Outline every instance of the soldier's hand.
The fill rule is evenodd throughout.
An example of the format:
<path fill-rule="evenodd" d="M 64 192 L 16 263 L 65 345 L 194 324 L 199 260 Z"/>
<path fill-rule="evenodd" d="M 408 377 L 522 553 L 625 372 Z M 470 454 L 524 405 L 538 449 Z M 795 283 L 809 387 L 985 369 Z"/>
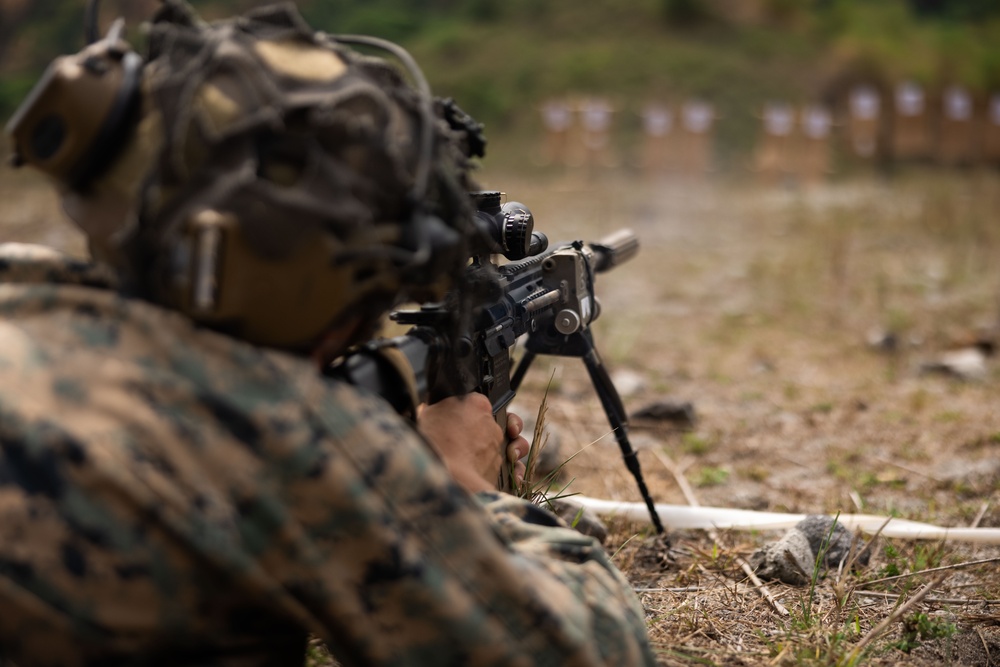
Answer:
<path fill-rule="evenodd" d="M 429 406 L 422 406 L 418 414 L 418 428 L 439 454 L 452 476 L 470 492 L 495 490 L 502 460 L 501 454 L 506 438 L 494 418 L 489 400 L 482 394 L 475 393 L 465 396 L 448 398 Z M 528 443 L 521 435 L 524 423 L 517 415 L 509 414 L 506 435 L 510 440 L 505 449 L 508 462 L 515 462 L 527 455 Z M 514 476 L 519 480 L 523 477 L 524 469 L 522 464 L 516 462 Z"/>

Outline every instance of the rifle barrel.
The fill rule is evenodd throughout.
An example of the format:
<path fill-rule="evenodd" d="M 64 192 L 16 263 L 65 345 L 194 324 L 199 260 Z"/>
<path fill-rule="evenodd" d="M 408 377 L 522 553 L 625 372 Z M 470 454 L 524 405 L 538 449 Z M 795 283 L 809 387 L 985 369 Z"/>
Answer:
<path fill-rule="evenodd" d="M 592 244 L 591 248 L 595 251 L 596 257 L 594 268 L 596 272 L 602 272 L 612 269 L 634 257 L 639 251 L 639 239 L 631 229 L 621 229 Z"/>

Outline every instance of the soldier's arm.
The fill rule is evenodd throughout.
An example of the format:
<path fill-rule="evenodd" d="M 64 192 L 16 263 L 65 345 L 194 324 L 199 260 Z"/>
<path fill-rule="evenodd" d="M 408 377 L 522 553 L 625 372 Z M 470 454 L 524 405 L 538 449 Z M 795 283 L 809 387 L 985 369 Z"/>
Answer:
<path fill-rule="evenodd" d="M 481 393 L 463 397 L 451 398 L 422 410 L 418 422 L 421 431 L 441 456 L 450 473 L 468 490 L 475 493 L 496 527 L 498 533 L 525 568 L 525 583 L 549 581 L 554 583 L 551 602 L 560 602 L 566 591 L 574 591 L 574 597 L 566 600 L 562 608 L 570 614 L 574 605 L 589 607 L 591 630 L 587 634 L 592 645 L 618 658 L 614 664 L 628 665 L 628 644 L 643 648 L 647 642 L 644 615 L 628 582 L 611 562 L 599 543 L 571 529 L 550 513 L 527 501 L 496 491 L 495 486 L 501 451 L 500 430 L 493 419 L 489 402 Z M 515 460 L 527 455 L 528 443 L 520 435 L 524 423 L 517 415 L 509 414 L 507 458 Z M 524 474 L 522 466 L 515 476 Z"/>
<path fill-rule="evenodd" d="M 558 605 L 559 596 L 569 594 L 569 598 L 560 610 L 568 616 L 574 615 L 573 604 L 583 610 L 581 617 L 587 628 L 587 641 L 600 653 L 606 665 L 653 665 L 654 661 L 648 643 L 644 611 L 627 579 L 614 565 L 603 548 L 596 540 L 568 527 L 551 513 L 528 501 L 498 492 L 478 493 L 478 498 L 492 518 L 501 536 L 524 563 L 526 582 L 538 583 L 539 593 L 550 587 L 553 592 L 550 602 Z"/>
<path fill-rule="evenodd" d="M 333 521 L 358 526 L 348 540 L 364 551 L 366 562 L 353 561 L 344 543 L 319 549 L 325 553 L 322 578 L 330 578 L 324 599 L 336 608 L 349 601 L 352 591 L 336 584 L 337 574 L 347 569 L 366 572 L 367 613 L 349 631 L 351 652 L 361 649 L 373 664 L 397 664 L 385 654 L 406 651 L 411 665 L 569 665 L 623 667 L 654 664 L 646 633 L 644 613 L 631 587 L 596 540 L 574 531 L 549 512 L 507 494 L 486 490 L 471 496 L 457 487 L 454 478 L 403 421 L 381 404 L 356 403 L 346 387 L 329 406 L 345 418 L 330 444 L 357 469 L 328 469 L 311 489 L 309 506 L 341 507 L 342 519 L 319 513 L 320 524 L 304 525 L 308 533 Z M 344 503 L 342 492 L 350 485 L 379 517 L 378 525 L 356 523 L 357 502 Z M 324 633 L 336 655 L 344 627 L 339 636 Z M 472 433 L 456 422 L 453 429 L 468 440 Z M 363 480 L 368 490 L 361 497 L 356 481 Z"/>

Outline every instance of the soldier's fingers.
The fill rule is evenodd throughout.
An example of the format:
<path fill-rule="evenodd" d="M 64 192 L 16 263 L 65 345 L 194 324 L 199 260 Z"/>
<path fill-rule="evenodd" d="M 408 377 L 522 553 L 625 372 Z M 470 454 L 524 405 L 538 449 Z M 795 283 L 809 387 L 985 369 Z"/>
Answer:
<path fill-rule="evenodd" d="M 508 413 L 507 418 L 507 434 L 509 438 L 514 439 L 521 435 L 524 425 L 524 421 L 516 414 L 512 413 Z"/>
<path fill-rule="evenodd" d="M 508 462 L 515 462 L 527 456 L 529 449 L 529 443 L 522 437 L 516 437 L 508 443 L 506 450 L 506 457 Z"/>
<path fill-rule="evenodd" d="M 513 476 L 515 481 L 519 484 L 523 483 L 526 472 L 526 467 L 524 463 L 518 461 L 513 468 Z"/>

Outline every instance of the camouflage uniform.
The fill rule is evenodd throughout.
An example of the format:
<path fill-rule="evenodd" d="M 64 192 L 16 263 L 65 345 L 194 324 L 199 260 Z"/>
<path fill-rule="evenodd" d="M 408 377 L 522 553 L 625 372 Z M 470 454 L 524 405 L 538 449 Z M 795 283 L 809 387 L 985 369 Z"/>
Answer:
<path fill-rule="evenodd" d="M 320 636 L 344 665 L 652 665 L 641 606 L 600 546 L 533 506 L 503 493 L 471 497 L 456 485 L 418 435 L 377 399 L 321 377 L 301 358 L 261 349 L 198 327 L 176 313 L 97 287 L 107 276 L 93 266 L 9 246 L 0 255 L 0 650 L 20 665 L 142 664 L 301 664 L 307 633 Z"/>

